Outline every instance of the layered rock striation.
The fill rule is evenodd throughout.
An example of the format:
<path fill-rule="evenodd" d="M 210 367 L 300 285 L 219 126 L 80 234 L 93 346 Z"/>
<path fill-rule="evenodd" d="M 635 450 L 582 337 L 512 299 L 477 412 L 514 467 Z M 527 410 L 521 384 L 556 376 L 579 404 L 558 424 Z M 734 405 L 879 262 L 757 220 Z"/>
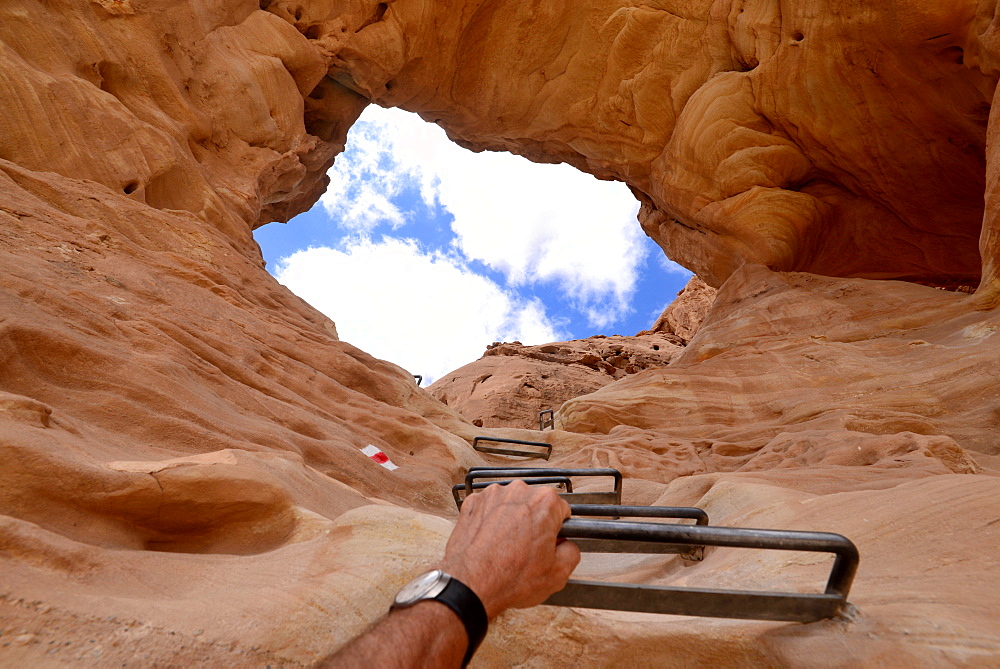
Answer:
<path fill-rule="evenodd" d="M 11 665 L 154 665 L 300 666 L 312 664 L 382 615 L 393 592 L 440 553 L 455 513 L 448 490 L 468 466 L 502 462 L 469 447 L 477 433 L 543 439 L 554 445 L 552 465 L 615 466 L 624 472 L 627 502 L 702 505 L 716 524 L 842 532 L 858 543 L 863 559 L 847 617 L 810 625 L 684 618 L 537 607 L 498 619 L 476 660 L 482 666 L 713 664 L 720 666 L 997 664 L 1000 650 L 996 592 L 1000 439 L 997 160 L 992 102 L 998 70 L 995 2 L 907 0 L 888 4 L 672 0 L 642 5 L 604 0 L 565 4 L 289 1 L 9 0 L 0 9 L 0 662 Z M 338 339 L 335 324 L 270 278 L 250 233 L 254 226 L 286 219 L 314 203 L 351 124 L 369 101 L 416 111 L 468 148 L 511 151 L 539 161 L 560 161 L 629 185 L 642 203 L 641 224 L 669 255 L 721 290 L 695 336 L 664 365 L 628 372 L 596 352 L 607 385 L 564 402 L 555 432 L 479 427 L 417 386 L 407 372 Z M 655 556 L 587 563 L 580 573 L 647 583 L 752 588 L 817 587 L 827 566 L 810 557 L 717 549 L 695 567 Z M 359 452 L 372 444 L 400 467 L 391 472 Z M 547 362 L 519 353 L 483 359 Z"/>

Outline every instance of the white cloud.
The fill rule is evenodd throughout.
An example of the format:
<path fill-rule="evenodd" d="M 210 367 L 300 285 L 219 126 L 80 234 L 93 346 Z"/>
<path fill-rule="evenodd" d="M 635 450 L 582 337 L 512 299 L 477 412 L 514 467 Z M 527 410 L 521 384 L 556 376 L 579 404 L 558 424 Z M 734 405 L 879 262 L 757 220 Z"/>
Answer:
<path fill-rule="evenodd" d="M 382 223 L 387 223 L 396 229 L 408 222 L 406 213 L 391 200 L 401 194 L 406 187 L 419 184 L 422 175 L 418 165 L 402 165 L 394 159 L 392 144 L 382 139 L 379 127 L 375 124 L 361 122 L 352 129 L 348 149 L 336 159 L 334 168 L 327 173 L 332 182 L 320 200 L 329 215 L 348 231 L 362 234 L 369 233 Z"/>
<path fill-rule="evenodd" d="M 486 152 L 474 154 L 447 140 L 443 130 L 411 113 L 369 106 L 351 133 L 347 149 L 330 172 L 332 183 L 322 201 L 328 212 L 351 232 L 371 232 L 381 221 L 397 228 L 406 223 L 406 216 L 390 200 L 408 186 L 418 188 L 426 205 L 440 204 L 453 215 L 454 247 L 469 260 L 478 260 L 502 274 L 512 286 L 528 286 L 542 282 L 554 282 L 565 300 L 587 317 L 592 327 L 605 328 L 630 311 L 629 304 L 646 257 L 640 227 L 635 218 L 639 205 L 623 183 L 601 182 L 566 165 L 537 164 L 511 154 Z"/>
<path fill-rule="evenodd" d="M 343 250 L 321 247 L 298 252 L 278 263 L 276 276 L 283 284 L 335 321 L 342 340 L 349 342 L 377 357 L 393 362 L 416 374 L 424 375 L 425 384 L 481 356 L 487 344 L 499 340 L 543 343 L 567 338 L 546 315 L 544 307 L 538 300 L 523 300 L 469 270 L 460 259 L 437 252 L 425 253 L 410 239 L 387 239 L 378 243 L 361 238 L 349 242 Z"/>

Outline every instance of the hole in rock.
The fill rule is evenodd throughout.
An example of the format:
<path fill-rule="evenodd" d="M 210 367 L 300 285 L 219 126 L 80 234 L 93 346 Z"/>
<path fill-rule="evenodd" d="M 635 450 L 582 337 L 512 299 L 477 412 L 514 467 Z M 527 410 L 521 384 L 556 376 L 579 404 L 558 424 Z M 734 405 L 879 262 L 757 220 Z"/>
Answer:
<path fill-rule="evenodd" d="M 491 341 L 519 341 L 531 345 L 612 334 L 632 335 L 649 328 L 690 278 L 690 273 L 667 260 L 636 221 L 638 203 L 624 183 L 598 180 L 567 165 L 539 164 L 509 153 L 486 151 L 477 154 L 449 141 L 442 129 L 406 111 L 369 106 L 347 136 L 346 148 L 329 173 L 331 184 L 315 207 L 284 225 L 268 224 L 254 231 L 270 270 L 287 287 L 335 321 L 341 339 L 424 378 L 425 385 L 482 356 Z M 330 78 L 324 104 L 334 91 L 347 91 Z"/>
<path fill-rule="evenodd" d="M 106 92 L 121 100 L 129 85 L 129 76 L 126 70 L 118 64 L 106 61 L 102 61 L 97 65 L 97 69 L 100 80 L 99 87 Z"/>
<path fill-rule="evenodd" d="M 801 42 L 804 38 L 804 34 L 799 31 L 797 31 L 792 34 L 792 37 L 793 41 L 797 42 Z"/>
<path fill-rule="evenodd" d="M 104 488 L 106 480 L 86 469 L 72 472 L 84 492 L 53 489 L 51 497 L 43 509 L 28 509 L 16 516 L 75 541 L 105 548 L 186 553 L 252 555 L 272 551 L 311 534 L 316 528 L 315 517 L 295 507 L 287 490 L 279 484 L 266 481 L 258 469 L 252 474 L 223 465 L 207 465 L 199 467 L 180 466 L 156 473 L 156 482 L 145 473 L 132 472 L 133 484 Z M 39 459 L 38 468 L 52 465 L 37 453 L 28 451 L 21 454 Z M 54 477 L 69 471 L 54 464 Z"/>
<path fill-rule="evenodd" d="M 206 514 L 203 509 L 209 509 L 210 505 L 187 504 L 177 507 L 176 511 L 190 516 L 162 519 L 163 528 L 144 527 L 136 528 L 144 535 L 143 548 L 150 551 L 182 553 L 204 553 L 250 555 L 272 551 L 286 544 L 295 530 L 297 521 L 291 508 L 242 501 L 223 508 L 211 510 Z M 214 517 L 206 518 L 211 513 Z"/>
<path fill-rule="evenodd" d="M 304 32 L 304 36 L 308 39 L 314 40 L 319 38 L 321 31 L 321 25 L 312 25 L 307 28 Z"/>
<path fill-rule="evenodd" d="M 139 181 L 131 181 L 123 187 L 123 192 L 126 194 L 130 194 L 136 191 L 139 186 Z"/>
<path fill-rule="evenodd" d="M 942 52 L 943 56 L 949 61 L 959 65 L 964 65 L 964 49 L 959 46 L 954 46 L 946 49 Z"/>

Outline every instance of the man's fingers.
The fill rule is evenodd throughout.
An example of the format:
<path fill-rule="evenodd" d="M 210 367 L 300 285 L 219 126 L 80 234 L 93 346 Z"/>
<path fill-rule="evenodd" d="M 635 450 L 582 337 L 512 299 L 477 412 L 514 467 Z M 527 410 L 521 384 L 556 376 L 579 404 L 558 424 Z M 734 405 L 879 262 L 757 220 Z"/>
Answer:
<path fill-rule="evenodd" d="M 565 519 L 571 515 L 570 505 L 560 497 L 556 489 L 548 486 L 530 486 L 521 480 L 515 480 L 504 485 L 494 484 L 466 497 L 458 522 L 448 542 L 444 563 L 460 580 L 464 577 L 483 600 L 491 617 L 508 607 L 530 606 L 542 602 L 545 596 L 562 588 L 581 559 L 579 549 L 572 541 L 557 542 L 557 535 Z"/>
<path fill-rule="evenodd" d="M 568 519 L 571 515 L 571 508 L 569 503 L 565 499 L 560 496 L 556 496 L 558 497 L 559 507 L 561 512 L 562 520 Z"/>
<path fill-rule="evenodd" d="M 569 540 L 565 540 L 558 543 L 555 550 L 555 561 L 557 569 L 561 570 L 564 575 L 563 585 L 573 571 L 579 563 L 581 559 L 581 553 L 577 544 Z"/>

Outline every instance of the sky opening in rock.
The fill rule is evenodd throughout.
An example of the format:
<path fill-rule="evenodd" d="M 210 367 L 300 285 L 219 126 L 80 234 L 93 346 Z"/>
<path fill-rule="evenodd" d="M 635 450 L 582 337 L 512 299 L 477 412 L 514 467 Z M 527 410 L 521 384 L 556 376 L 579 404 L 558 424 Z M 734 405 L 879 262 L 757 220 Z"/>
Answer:
<path fill-rule="evenodd" d="M 336 322 L 341 339 L 423 376 L 426 383 L 479 357 L 490 342 L 519 340 L 527 345 L 585 337 L 595 334 L 632 334 L 649 327 L 689 278 L 691 273 L 667 259 L 636 222 L 638 204 L 624 184 L 600 181 L 567 165 L 536 164 L 512 154 L 468 151 L 448 140 L 443 130 L 411 113 L 369 105 L 348 136 L 347 148 L 330 171 L 331 184 L 318 204 L 286 225 L 268 224 L 254 232 L 270 272 L 282 283 Z"/>

